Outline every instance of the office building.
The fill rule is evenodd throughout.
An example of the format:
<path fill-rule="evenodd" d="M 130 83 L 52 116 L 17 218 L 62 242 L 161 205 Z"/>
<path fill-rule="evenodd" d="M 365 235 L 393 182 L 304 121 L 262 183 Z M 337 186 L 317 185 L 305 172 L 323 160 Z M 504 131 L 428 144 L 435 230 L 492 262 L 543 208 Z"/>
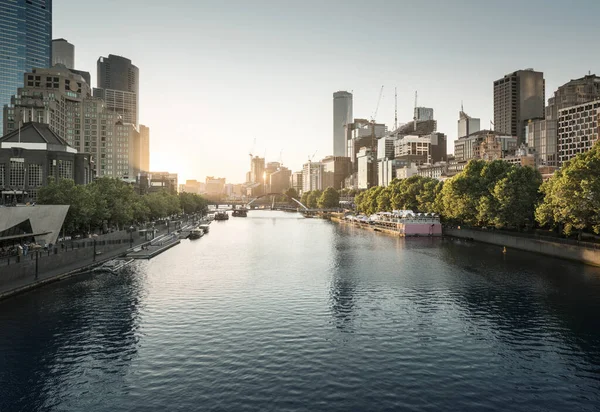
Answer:
<path fill-rule="evenodd" d="M 250 178 L 249 183 L 256 183 L 265 184 L 265 159 L 257 156 L 251 158 L 251 163 Z"/>
<path fill-rule="evenodd" d="M 544 117 L 545 93 L 545 81 L 542 72 L 537 72 L 532 69 L 526 69 L 513 72 L 494 82 L 494 130 L 505 135 L 516 136 L 520 145 L 525 142 L 525 127 L 530 119 L 539 119 Z"/>
<path fill-rule="evenodd" d="M 373 148 L 373 152 L 377 150 L 377 139 L 383 137 L 387 132 L 387 128 L 384 124 L 371 122 L 365 119 L 356 119 L 351 123 L 347 124 L 345 129 L 347 140 L 347 155 L 351 160 L 353 167 L 353 172 L 357 172 L 357 154 L 362 147 L 366 147 Z"/>
<path fill-rule="evenodd" d="M 93 91 L 94 97 L 102 98 L 106 103 L 107 109 L 118 113 L 121 117 L 124 123 L 131 123 L 138 127 L 139 123 L 139 70 L 136 66 L 132 64 L 131 60 L 123 57 L 110 54 L 108 57 L 100 57 L 97 62 L 97 87 Z"/>
<path fill-rule="evenodd" d="M 558 167 L 557 143 L 558 139 L 557 135 L 558 111 L 562 109 L 594 101 L 600 99 L 600 77 L 590 74 L 578 79 L 571 80 L 557 89 L 552 97 L 548 99 L 548 104 L 545 111 L 546 117 L 543 119 L 536 119 L 529 122 L 527 126 L 527 144 L 535 149 L 538 166 Z"/>
<path fill-rule="evenodd" d="M 404 136 L 394 141 L 395 158 L 408 162 L 412 162 L 418 165 L 428 163 L 430 164 L 446 160 L 447 158 L 447 137 L 442 133 L 437 132 L 422 136 L 410 135 Z"/>
<path fill-rule="evenodd" d="M 582 104 L 558 110 L 558 125 L 557 129 L 558 143 L 558 158 L 559 166 L 570 160 L 578 154 L 586 152 L 595 144 L 598 139 L 599 133 L 600 99 L 592 102 Z"/>
<path fill-rule="evenodd" d="M 459 112 L 458 129 L 458 133 L 457 138 L 461 138 L 469 136 L 471 134 L 480 130 L 480 119 L 471 117 L 462 110 Z"/>
<path fill-rule="evenodd" d="M 48 184 L 49 178 L 58 179 L 72 179 L 77 184 L 87 184 L 91 182 L 95 175 L 92 155 L 84 153 L 78 153 L 76 149 L 71 147 L 45 123 L 28 122 L 23 125 L 20 130 L 13 131 L 0 138 L 0 192 L 2 196 L 0 203 L 4 204 L 32 202 L 37 200 L 38 189 Z"/>
<path fill-rule="evenodd" d="M 324 168 L 322 163 L 318 162 L 313 162 L 309 161 L 303 165 L 302 180 L 303 187 L 302 188 L 302 192 L 306 192 L 314 190 L 323 190 L 323 170 Z"/>
<path fill-rule="evenodd" d="M 396 170 L 405 166 L 406 166 L 406 162 L 396 159 L 387 159 L 383 160 L 378 160 L 378 185 L 383 187 L 387 187 L 392 181 L 396 176 Z"/>
<path fill-rule="evenodd" d="M 196 180 L 186 180 L 185 184 L 181 184 L 179 187 L 179 193 L 183 192 L 187 193 L 198 194 L 205 192 L 206 185 L 202 182 L 200 182 Z"/>
<path fill-rule="evenodd" d="M 347 124 L 352 123 L 353 115 L 353 97 L 351 93 L 344 91 L 339 91 L 334 93 L 333 94 L 333 156 L 348 156 L 347 151 L 346 134 L 345 130 Z"/>
<path fill-rule="evenodd" d="M 212 176 L 207 176 L 205 179 L 205 191 L 207 195 L 212 196 L 218 196 L 224 194 L 224 190 L 226 182 L 226 178 L 216 178 Z"/>
<path fill-rule="evenodd" d="M 433 108 L 421 107 L 415 107 L 414 110 L 414 118 L 417 122 L 424 121 L 430 121 L 434 120 L 434 112 Z"/>
<path fill-rule="evenodd" d="M 62 38 L 52 40 L 52 66 L 57 64 L 61 64 L 65 66 L 69 69 L 74 69 L 75 51 L 74 45 Z"/>
<path fill-rule="evenodd" d="M 298 172 L 293 172 L 290 179 L 291 187 L 295 190 L 297 194 L 301 194 L 303 190 L 303 172 L 301 171 L 296 171 Z"/>
<path fill-rule="evenodd" d="M 389 159 L 393 159 L 395 155 L 394 148 L 394 143 L 395 139 L 394 136 L 388 135 L 382 137 L 377 140 L 377 159 L 380 160 Z"/>
<path fill-rule="evenodd" d="M 272 172 L 269 176 L 269 193 L 284 193 L 290 186 L 290 179 L 292 175 L 291 171 L 287 168 L 283 167 L 279 167 L 276 171 Z"/>
<path fill-rule="evenodd" d="M 139 173 L 136 179 L 136 186 L 141 194 L 160 192 L 164 191 L 171 194 L 177 194 L 178 190 L 178 176 L 176 173 L 162 172 L 150 172 L 148 173 Z"/>
<path fill-rule="evenodd" d="M 457 162 L 465 162 L 474 159 L 482 159 L 482 145 L 485 141 L 486 150 L 483 151 L 487 153 L 488 158 L 492 148 L 490 136 L 497 141 L 501 152 L 500 157 L 502 158 L 514 154 L 517 147 L 517 139 L 515 136 L 505 135 L 497 131 L 485 130 L 481 130 L 463 138 L 458 139 L 455 143 L 455 151 L 454 155 Z"/>
<path fill-rule="evenodd" d="M 11 98 L 16 92 L 18 88 L 23 87 L 23 74 L 37 67 L 49 67 L 51 62 L 52 8 L 52 0 L 1 0 L 0 5 L 0 107 L 11 103 Z M 0 136 L 7 133 L 3 128 L 4 122 L 2 113 L 0 113 Z"/>
<path fill-rule="evenodd" d="M 374 186 L 377 186 L 378 181 L 377 174 L 377 168 L 376 153 L 370 148 L 362 147 L 357 154 L 357 164 L 358 168 L 357 173 L 357 189 L 368 189 Z"/>
<path fill-rule="evenodd" d="M 345 178 L 351 174 L 352 170 L 352 165 L 349 157 L 337 156 L 329 156 L 321 160 L 323 167 L 323 188 L 325 189 L 331 187 L 337 190 L 342 188 Z"/>
<path fill-rule="evenodd" d="M 130 127 L 119 119 L 118 113 L 107 110 L 104 100 L 90 96 L 90 87 L 81 76 L 74 73 L 61 64 L 50 68 L 33 70 L 24 74 L 25 86 L 17 90 L 17 94 L 11 99 L 11 106 L 4 106 L 3 113 L 5 114 L 4 125 L 8 132 L 17 130 L 20 124 L 31 121 L 45 123 L 70 146 L 83 153 L 90 153 L 94 156 L 97 176 L 106 176 L 131 178 L 141 166 L 137 158 L 140 151 L 136 149 L 139 137 L 136 127 Z M 124 155 L 131 155 L 125 165 Z M 129 136 L 123 135 L 130 132 Z"/>
<path fill-rule="evenodd" d="M 140 170 L 147 173 L 150 169 L 150 132 L 149 127 L 144 125 L 140 125 L 139 129 L 140 139 Z"/>

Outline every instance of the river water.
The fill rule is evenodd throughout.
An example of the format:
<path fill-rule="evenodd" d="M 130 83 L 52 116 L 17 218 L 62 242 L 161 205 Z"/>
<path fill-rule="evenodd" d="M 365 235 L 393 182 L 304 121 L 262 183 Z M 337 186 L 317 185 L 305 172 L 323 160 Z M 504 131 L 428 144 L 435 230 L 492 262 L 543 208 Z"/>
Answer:
<path fill-rule="evenodd" d="M 283 212 L 251 211 L 248 217 L 212 223 L 210 234 L 196 241 L 186 241 L 150 261 L 141 261 L 123 275 L 85 275 L 0 302 L 0 411 L 425 411 L 458 410 L 564 411 L 595 410 L 600 404 L 600 270 L 510 249 L 505 256 L 498 247 L 439 239 L 400 239 Z"/>

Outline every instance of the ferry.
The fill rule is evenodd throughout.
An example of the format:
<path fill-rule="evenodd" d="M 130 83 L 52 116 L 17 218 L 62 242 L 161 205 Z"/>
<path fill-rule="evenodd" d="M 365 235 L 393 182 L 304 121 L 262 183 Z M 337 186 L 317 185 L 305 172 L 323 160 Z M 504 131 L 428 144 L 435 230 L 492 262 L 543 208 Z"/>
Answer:
<path fill-rule="evenodd" d="M 197 239 L 201 238 L 204 234 L 205 233 L 204 230 L 199 227 L 198 227 L 191 230 L 189 235 L 188 238 L 191 239 Z"/>
<path fill-rule="evenodd" d="M 442 236 L 442 227 L 439 216 L 434 213 L 416 213 L 411 210 L 395 210 L 391 212 L 380 212 L 375 215 L 368 218 L 373 224 L 384 227 L 398 230 L 402 236 Z"/>
<path fill-rule="evenodd" d="M 234 209 L 232 215 L 234 217 L 247 217 L 247 209 L 243 208 L 239 208 L 241 209 Z"/>
<path fill-rule="evenodd" d="M 111 273 L 116 275 L 121 269 L 130 264 L 135 260 L 133 259 L 113 259 L 93 269 L 93 272 L 106 272 Z"/>
<path fill-rule="evenodd" d="M 216 212 L 214 216 L 214 220 L 218 221 L 221 220 L 227 220 L 229 219 L 229 215 L 224 211 L 220 212 Z"/>

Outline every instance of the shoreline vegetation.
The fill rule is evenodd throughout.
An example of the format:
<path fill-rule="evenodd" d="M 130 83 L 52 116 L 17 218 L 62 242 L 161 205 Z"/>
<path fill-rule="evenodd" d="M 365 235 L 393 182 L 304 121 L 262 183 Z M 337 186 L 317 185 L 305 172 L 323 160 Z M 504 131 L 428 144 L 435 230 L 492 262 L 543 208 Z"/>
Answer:
<path fill-rule="evenodd" d="M 132 186 L 120 180 L 108 177 L 102 177 L 87 185 L 76 185 L 74 181 L 68 179 L 52 180 L 48 186 L 40 188 L 37 204 L 68 204 L 70 207 L 63 225 L 64 231 L 69 235 L 90 233 L 98 229 L 103 233 L 108 233 L 111 228 L 124 228 L 132 225 L 136 226 L 144 222 L 159 220 L 183 214 L 207 213 L 209 201 L 200 195 L 189 193 L 174 194 L 162 191 L 145 194 L 138 194 Z"/>
<path fill-rule="evenodd" d="M 491 161 L 471 160 L 462 172 L 444 181 L 418 176 L 400 180 L 395 178 L 388 187 L 373 187 L 357 194 L 354 201 L 357 211 L 366 215 L 395 210 L 412 210 L 416 212 L 439 214 L 445 226 L 464 226 L 477 228 L 496 229 L 557 237 L 597 240 L 600 233 L 600 141 L 590 151 L 578 155 L 566 164 L 544 183 L 538 170 L 528 167 L 516 166 L 500 160 Z"/>

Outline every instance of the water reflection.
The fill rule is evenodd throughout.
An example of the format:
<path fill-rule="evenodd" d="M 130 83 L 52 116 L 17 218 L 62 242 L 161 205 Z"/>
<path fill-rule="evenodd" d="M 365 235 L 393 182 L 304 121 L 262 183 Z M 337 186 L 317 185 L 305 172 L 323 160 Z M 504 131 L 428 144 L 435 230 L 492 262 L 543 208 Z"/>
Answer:
<path fill-rule="evenodd" d="M 139 307 L 143 293 L 143 277 L 134 268 L 131 274 L 118 277 L 110 275 L 89 276 L 61 282 L 3 302 L 0 318 L 0 353 L 0 381 L 3 387 L 0 399 L 0 410 L 45 410 L 68 404 L 74 390 L 84 392 L 92 390 L 99 382 L 119 384 L 137 351 L 139 336 L 135 335 L 139 324 Z"/>
<path fill-rule="evenodd" d="M 330 291 L 330 304 L 335 327 L 344 332 L 352 332 L 352 323 L 354 315 L 354 309 L 356 304 L 354 294 L 357 281 L 355 273 L 356 265 L 354 257 L 355 251 L 352 242 L 352 238 L 342 230 L 337 230 L 333 238 L 332 251 L 333 249 L 333 262 Z"/>

